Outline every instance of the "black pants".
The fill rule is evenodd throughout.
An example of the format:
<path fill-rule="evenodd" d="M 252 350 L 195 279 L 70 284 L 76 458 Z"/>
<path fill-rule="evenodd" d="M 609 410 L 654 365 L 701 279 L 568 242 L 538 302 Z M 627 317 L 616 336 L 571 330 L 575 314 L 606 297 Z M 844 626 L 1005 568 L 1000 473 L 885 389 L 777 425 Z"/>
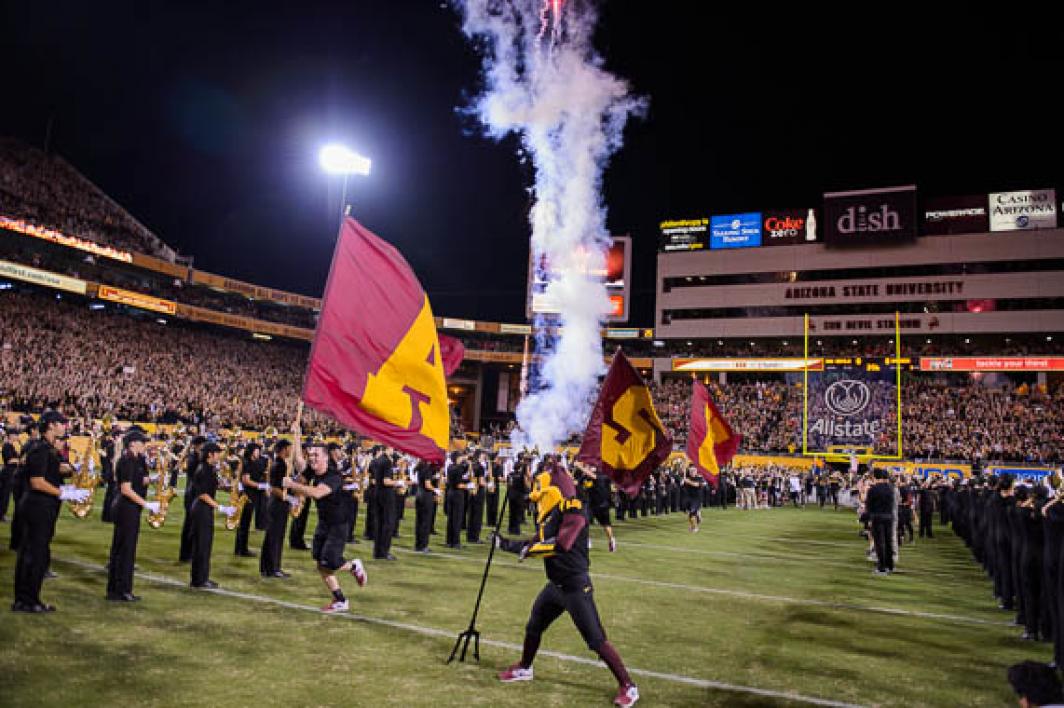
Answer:
<path fill-rule="evenodd" d="M 394 493 L 394 504 L 395 512 L 394 521 L 392 525 L 393 537 L 399 537 L 399 526 L 404 516 L 406 495 L 405 493 Z"/>
<path fill-rule="evenodd" d="M 585 642 L 592 651 L 597 651 L 606 639 L 593 597 L 593 589 L 589 578 L 575 580 L 572 586 L 564 588 L 549 582 L 541 591 L 534 602 L 529 620 L 526 626 L 526 635 L 538 641 L 543 632 L 564 612 L 568 612 Z"/>
<path fill-rule="evenodd" d="M 464 490 L 448 491 L 449 508 L 446 540 L 447 546 L 458 546 L 461 542 L 461 537 L 462 521 L 465 514 L 465 500 L 466 494 Z M 511 526 L 513 521 L 511 516 Z"/>
<path fill-rule="evenodd" d="M 511 496 L 509 503 L 509 511 L 508 532 L 513 535 L 521 535 L 521 527 L 524 515 L 524 500 L 515 496 Z"/>
<path fill-rule="evenodd" d="M 1024 618 L 1025 629 L 1028 634 L 1033 636 L 1040 633 L 1045 609 L 1042 600 L 1043 596 L 1042 579 L 1042 546 L 1036 546 L 1029 548 L 1025 548 L 1020 564 L 1021 585 L 1024 597 Z"/>
<path fill-rule="evenodd" d="M 919 513 L 919 534 L 920 538 L 933 538 L 933 532 L 932 528 L 933 520 L 933 509 L 921 509 Z"/>
<path fill-rule="evenodd" d="M 432 513 L 435 506 L 435 497 L 431 492 L 419 491 L 415 504 L 415 550 L 423 550 L 428 548 L 432 519 Z"/>
<path fill-rule="evenodd" d="M 467 527 L 467 541 L 471 543 L 476 543 L 480 541 L 480 535 L 482 527 L 485 498 L 486 493 L 481 490 L 470 496 L 470 502 Z"/>
<path fill-rule="evenodd" d="M 377 503 L 375 512 L 376 526 L 374 533 L 374 558 L 381 559 L 385 558 L 389 555 L 396 524 L 396 495 L 390 491 L 382 493 L 379 489 L 376 498 Z"/>
<path fill-rule="evenodd" d="M 897 529 L 898 542 L 901 546 L 906 533 L 908 537 L 909 543 L 913 543 L 914 533 L 912 522 L 912 510 L 908 508 L 900 509 Z"/>
<path fill-rule="evenodd" d="M 141 507 L 123 498 L 117 501 L 114 513 L 113 530 L 108 569 L 107 596 L 114 596 L 132 594 L 134 566 L 140 526 Z"/>
<path fill-rule="evenodd" d="M 824 508 L 827 501 L 827 497 L 824 487 L 816 487 L 816 491 L 819 505 L 820 508 Z"/>
<path fill-rule="evenodd" d="M 179 553 L 179 560 L 182 562 L 190 561 L 192 555 L 191 536 L 192 528 L 191 509 L 194 499 L 190 491 L 191 482 L 186 480 L 186 486 L 183 498 L 183 502 L 185 513 L 181 533 Z"/>
<path fill-rule="evenodd" d="M 246 555 L 250 553 L 248 545 L 251 525 L 255 514 L 255 507 L 254 499 L 249 497 L 242 509 L 238 527 L 236 533 L 234 553 L 238 555 Z"/>
<path fill-rule="evenodd" d="M 47 499 L 36 499 L 25 493 L 19 504 L 19 515 L 23 535 L 18 551 L 15 574 L 15 601 L 27 605 L 41 604 L 40 593 L 44 578 L 50 563 L 50 543 L 53 536 L 60 505 Z"/>
<path fill-rule="evenodd" d="M 998 591 L 998 596 L 1005 608 L 1010 609 L 1014 608 L 1015 588 L 1013 582 L 1011 551 L 1011 544 L 1007 536 L 999 535 L 996 540 L 994 560 L 994 573 L 995 585 Z"/>
<path fill-rule="evenodd" d="M 881 571 L 892 571 L 894 567 L 893 555 L 894 549 L 894 540 L 892 531 L 893 521 L 892 516 L 888 514 L 873 514 L 871 520 L 873 539 L 877 557 L 877 569 Z"/>
<path fill-rule="evenodd" d="M 197 499 L 190 508 L 191 528 L 191 584 L 196 587 L 203 584 L 209 579 L 211 555 L 214 531 L 214 511 L 212 507 Z"/>
<path fill-rule="evenodd" d="M 117 482 L 112 478 L 107 483 L 101 513 L 101 520 L 108 523 L 113 523 L 115 509 L 114 504 L 118 495 L 118 487 Z"/>
<path fill-rule="evenodd" d="M 267 495 L 256 489 L 245 489 L 248 499 L 247 506 L 253 507 L 255 529 L 259 531 L 264 531 L 268 525 L 268 521 L 266 513 Z"/>
<path fill-rule="evenodd" d="M 346 538 L 346 542 L 350 543 L 355 541 L 355 526 L 357 522 L 358 510 L 358 502 L 356 497 L 350 492 L 345 492 L 347 499 L 345 502 L 348 511 L 347 516 L 348 520 L 347 524 L 348 532 Z"/>
<path fill-rule="evenodd" d="M 376 507 L 376 486 L 367 488 L 365 493 L 366 517 L 366 523 L 363 537 L 367 540 L 373 540 L 377 522 L 376 519 L 377 512 Z"/>
<path fill-rule="evenodd" d="M 0 520 L 6 519 L 9 506 L 13 481 L 14 471 L 14 467 L 4 467 L 0 472 Z"/>
<path fill-rule="evenodd" d="M 489 527 L 493 528 L 497 525 L 498 517 L 499 495 L 497 490 L 494 492 L 488 492 L 485 497 L 486 523 Z"/>
<path fill-rule="evenodd" d="M 289 516 L 289 504 L 271 496 L 267 503 L 267 526 L 260 555 L 260 573 L 271 574 L 280 571 L 286 527 Z"/>
<path fill-rule="evenodd" d="M 11 484 L 12 496 L 14 503 L 11 534 L 9 541 L 9 549 L 17 551 L 21 543 L 21 540 L 24 534 L 24 526 L 20 518 L 21 500 L 25 492 L 25 477 L 20 467 L 16 471 L 12 478 Z"/>
<path fill-rule="evenodd" d="M 835 510 L 839 509 L 838 508 L 840 487 L 833 485 L 831 485 L 828 492 L 830 501 L 831 501 Z"/>
<path fill-rule="evenodd" d="M 305 498 L 301 513 L 295 518 L 290 527 L 289 540 L 289 546 L 294 549 L 300 550 L 304 550 L 308 549 L 305 539 L 305 534 L 308 522 L 311 504 L 311 500 Z"/>

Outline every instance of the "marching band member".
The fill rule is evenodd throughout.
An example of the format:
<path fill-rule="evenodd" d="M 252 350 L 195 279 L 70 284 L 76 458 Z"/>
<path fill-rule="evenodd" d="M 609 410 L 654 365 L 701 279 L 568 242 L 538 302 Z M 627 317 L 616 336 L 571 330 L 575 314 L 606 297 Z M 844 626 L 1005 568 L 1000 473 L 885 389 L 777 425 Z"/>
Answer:
<path fill-rule="evenodd" d="M 66 434 L 68 422 L 63 415 L 55 411 L 48 411 L 41 416 L 38 425 L 41 438 L 32 443 L 25 453 L 25 490 L 19 502 L 18 515 L 22 536 L 19 546 L 15 572 L 15 598 L 11 609 L 16 612 L 38 613 L 55 611 L 55 606 L 41 602 L 40 592 L 50 561 L 50 545 L 62 501 L 84 501 L 89 495 L 89 491 L 62 484 L 62 479 L 73 473 L 70 465 L 62 461 L 57 446 L 57 440 Z"/>
<path fill-rule="evenodd" d="M 214 522 L 214 514 L 219 513 L 226 517 L 236 511 L 233 507 L 220 505 L 215 499 L 219 482 L 217 472 L 223 449 L 217 443 L 208 442 L 200 449 L 202 460 L 195 474 L 192 485 L 193 501 L 190 508 L 191 588 L 208 589 L 217 588 L 218 584 L 209 579 L 210 559 L 213 544 Z"/>
<path fill-rule="evenodd" d="M 119 495 L 114 503 L 113 516 L 113 533 L 108 567 L 107 600 L 125 602 L 139 601 L 139 597 L 133 594 L 133 572 L 140 527 L 141 510 L 146 508 L 152 513 L 159 513 L 159 503 L 146 501 L 149 478 L 144 452 L 148 437 L 137 429 L 125 435 L 123 441 L 123 454 L 116 464 L 114 473 Z M 160 469 L 158 474 L 166 474 L 165 470 Z"/>
<path fill-rule="evenodd" d="M 235 539 L 235 555 L 245 557 L 255 557 L 248 547 L 251 523 L 254 518 L 257 531 L 265 529 L 266 525 L 265 503 L 270 486 L 266 479 L 266 462 L 261 453 L 261 446 L 257 443 L 252 443 L 245 449 L 240 481 L 248 500 L 243 507 Z"/>
<path fill-rule="evenodd" d="M 189 562 L 192 556 L 191 541 L 192 520 L 190 512 L 194 497 L 193 489 L 196 473 L 199 468 L 201 451 L 207 441 L 205 437 L 196 435 L 191 441 L 190 449 L 186 453 L 184 460 L 184 469 L 186 477 L 186 484 L 183 499 L 185 514 L 182 527 L 179 554 L 179 562 Z"/>

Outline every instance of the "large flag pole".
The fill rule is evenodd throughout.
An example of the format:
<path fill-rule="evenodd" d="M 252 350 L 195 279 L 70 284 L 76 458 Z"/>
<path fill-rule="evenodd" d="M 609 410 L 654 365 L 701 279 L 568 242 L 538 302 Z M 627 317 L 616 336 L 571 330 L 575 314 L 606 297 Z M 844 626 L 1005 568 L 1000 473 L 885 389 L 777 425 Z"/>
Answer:
<path fill-rule="evenodd" d="M 460 662 L 465 662 L 471 640 L 473 643 L 473 657 L 479 664 L 480 658 L 479 649 L 480 633 L 476 628 L 476 622 L 494 554 L 496 547 L 496 539 L 500 531 L 502 520 L 505 515 L 509 494 L 508 492 L 502 503 L 491 539 L 491 543 L 480 586 L 471 618 L 467 629 L 459 634 L 448 659 L 446 663 L 450 664 L 455 658 L 457 653 Z"/>

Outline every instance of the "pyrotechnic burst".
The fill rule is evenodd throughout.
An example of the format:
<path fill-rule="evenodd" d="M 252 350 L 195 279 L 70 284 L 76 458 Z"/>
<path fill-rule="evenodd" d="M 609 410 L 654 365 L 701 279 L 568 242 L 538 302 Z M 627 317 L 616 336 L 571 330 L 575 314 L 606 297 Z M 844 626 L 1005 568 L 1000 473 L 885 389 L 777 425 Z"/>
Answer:
<path fill-rule="evenodd" d="M 534 165 L 533 204 L 530 214 L 532 262 L 550 264 L 545 297 L 557 308 L 560 328 L 545 329 L 543 321 L 536 322 L 541 337 L 536 350 L 546 352 L 536 387 L 519 403 L 514 444 L 549 449 L 585 426 L 589 401 L 603 367 L 600 330 L 609 306 L 604 284 L 596 274 L 602 272 L 609 241 L 600 191 L 603 170 L 610 155 L 621 147 L 623 128 L 629 116 L 642 110 L 644 102 L 630 95 L 628 84 L 604 70 L 602 57 L 593 48 L 591 39 L 597 19 L 595 5 L 587 0 L 459 0 L 467 36 L 484 39 L 486 89 L 474 106 L 489 135 L 499 139 L 512 132 L 518 134 Z"/>

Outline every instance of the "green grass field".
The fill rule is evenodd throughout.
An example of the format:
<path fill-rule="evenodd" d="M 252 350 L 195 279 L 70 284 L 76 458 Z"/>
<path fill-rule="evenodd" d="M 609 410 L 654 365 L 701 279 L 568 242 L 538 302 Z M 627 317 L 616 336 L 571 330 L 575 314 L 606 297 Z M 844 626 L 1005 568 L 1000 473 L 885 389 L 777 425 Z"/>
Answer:
<path fill-rule="evenodd" d="M 313 611 L 328 599 L 307 552 L 284 551 L 289 580 L 262 580 L 256 559 L 233 557 L 233 533 L 218 527 L 211 572 L 221 591 L 189 591 L 187 566 L 176 561 L 181 512 L 179 502 L 163 530 L 142 529 L 138 556 L 137 605 L 112 604 L 103 600 L 111 529 L 96 516 L 77 521 L 64 509 L 52 547 L 57 579 L 46 581 L 43 599 L 60 607 L 56 614 L 32 616 L 9 613 L 14 554 L 6 550 L 10 526 L 0 526 L 3 614 L 0 620 L 0 705 L 279 706 L 609 706 L 615 685 L 564 615 L 545 636 L 533 683 L 500 685 L 494 674 L 516 659 L 530 603 L 545 581 L 541 561 L 518 564 L 512 555 L 496 556 L 478 625 L 483 634 L 482 663 L 444 664 L 455 637 L 466 626 L 483 569 L 486 545 L 450 552 L 435 535 L 432 556 L 412 554 L 413 509 L 409 509 L 396 544 L 399 563 L 367 561 L 370 583 L 361 591 L 350 577 L 343 581 L 353 609 L 348 616 L 326 616 Z M 807 508 L 749 512 L 706 510 L 702 533 L 690 535 L 680 514 L 618 523 L 619 553 L 608 554 L 601 529 L 593 529 L 592 571 L 602 621 L 640 686 L 644 706 L 720 706 L 825 704 L 975 706 L 1013 704 L 1004 669 L 1025 658 L 1049 660 L 1049 645 L 1021 643 L 1009 615 L 996 609 L 988 583 L 953 533 L 938 528 L 935 540 L 902 549 L 899 574 L 874 578 L 851 512 Z M 350 556 L 371 557 L 367 542 L 348 547 Z M 252 548 L 261 544 L 261 533 L 253 532 Z"/>

